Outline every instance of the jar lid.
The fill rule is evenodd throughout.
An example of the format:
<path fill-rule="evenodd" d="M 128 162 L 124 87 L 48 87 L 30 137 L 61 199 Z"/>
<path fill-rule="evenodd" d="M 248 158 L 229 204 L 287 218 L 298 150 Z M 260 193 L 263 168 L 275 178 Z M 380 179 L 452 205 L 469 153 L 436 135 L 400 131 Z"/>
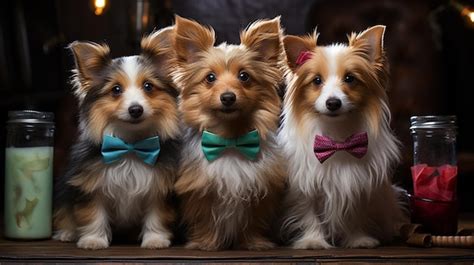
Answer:
<path fill-rule="evenodd" d="M 8 114 L 9 119 L 6 123 L 35 123 L 50 124 L 54 124 L 54 113 L 50 112 L 43 112 L 32 110 L 22 110 L 18 111 L 9 111 Z"/>
<path fill-rule="evenodd" d="M 410 130 L 417 129 L 457 129 L 456 122 L 457 118 L 453 115 L 449 115 L 445 116 L 413 116 L 410 118 L 411 124 Z"/>

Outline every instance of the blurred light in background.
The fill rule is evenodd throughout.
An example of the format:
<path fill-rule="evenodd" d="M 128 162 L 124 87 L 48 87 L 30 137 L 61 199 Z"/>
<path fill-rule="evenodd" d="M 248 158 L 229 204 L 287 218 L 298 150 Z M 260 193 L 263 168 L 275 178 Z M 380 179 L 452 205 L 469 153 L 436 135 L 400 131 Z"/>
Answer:
<path fill-rule="evenodd" d="M 107 5 L 107 0 L 93 0 L 94 14 L 98 16 L 99 16 L 103 14 Z"/>
<path fill-rule="evenodd" d="M 471 11 L 471 13 L 470 11 L 468 15 L 472 23 L 474 23 L 474 11 Z"/>
<path fill-rule="evenodd" d="M 451 0 L 450 4 L 457 10 L 460 12 L 461 16 L 463 16 L 465 17 L 467 21 L 471 23 L 471 26 L 474 26 L 474 9 L 458 2 L 453 0 Z"/>

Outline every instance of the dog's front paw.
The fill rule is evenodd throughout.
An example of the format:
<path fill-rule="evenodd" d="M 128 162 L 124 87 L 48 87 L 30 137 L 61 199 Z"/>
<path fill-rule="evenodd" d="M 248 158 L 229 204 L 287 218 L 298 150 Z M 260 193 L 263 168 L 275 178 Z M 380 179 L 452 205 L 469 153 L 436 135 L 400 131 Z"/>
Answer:
<path fill-rule="evenodd" d="M 163 235 L 155 233 L 144 234 L 141 245 L 142 248 L 153 249 L 157 249 L 166 248 L 170 246 L 171 242 L 168 236 Z"/>
<path fill-rule="evenodd" d="M 275 244 L 268 240 L 268 239 L 261 237 L 255 237 L 257 238 L 253 238 L 244 243 L 243 243 L 242 247 L 246 249 L 253 250 L 266 250 L 270 249 L 275 248 Z"/>
<path fill-rule="evenodd" d="M 76 240 L 76 237 L 75 232 L 68 230 L 59 230 L 54 233 L 53 238 L 54 240 L 58 240 L 64 242 L 71 242 Z"/>
<path fill-rule="evenodd" d="M 190 249 L 195 249 L 207 251 L 217 251 L 221 249 L 219 246 L 208 242 L 194 241 L 190 241 L 192 242 L 188 242 L 185 246 L 185 248 Z"/>
<path fill-rule="evenodd" d="M 84 249 L 94 250 L 103 249 L 107 248 L 109 246 L 109 242 L 106 237 L 102 237 L 91 235 L 89 236 L 85 236 L 81 237 L 77 243 L 77 247 Z"/>
<path fill-rule="evenodd" d="M 360 236 L 355 236 L 348 239 L 346 246 L 346 247 L 351 248 L 374 248 L 380 245 L 380 241 L 372 237 L 365 235 L 358 235 Z"/>
<path fill-rule="evenodd" d="M 295 249 L 328 249 L 333 247 L 323 238 L 303 238 L 296 241 L 291 246 Z"/>

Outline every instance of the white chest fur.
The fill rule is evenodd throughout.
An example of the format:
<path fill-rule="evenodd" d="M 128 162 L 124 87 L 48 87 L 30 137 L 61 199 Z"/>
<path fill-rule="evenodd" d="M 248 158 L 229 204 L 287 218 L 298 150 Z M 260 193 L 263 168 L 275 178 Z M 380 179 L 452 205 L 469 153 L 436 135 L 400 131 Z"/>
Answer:
<path fill-rule="evenodd" d="M 139 212 L 143 210 L 143 199 L 153 191 L 153 180 L 156 176 L 157 172 L 155 168 L 144 163 L 137 158 L 136 158 L 134 154 L 129 154 L 119 161 L 108 166 L 104 169 L 102 187 L 103 192 L 107 198 L 115 204 L 116 213 L 116 217 L 120 220 L 126 221 L 132 217 L 137 216 Z"/>
<path fill-rule="evenodd" d="M 224 200 L 248 201 L 264 195 L 267 191 L 268 177 L 266 173 L 279 162 L 276 152 L 276 145 L 274 139 L 261 143 L 261 149 L 256 161 L 252 161 L 239 154 L 237 150 L 229 149 L 225 151 L 220 157 L 213 161 L 209 162 L 204 156 L 201 146 L 201 138 L 197 135 L 190 138 L 184 154 L 191 157 L 190 161 L 199 161 L 200 167 L 203 173 L 198 177 L 206 178 L 205 181 L 214 184 L 217 189 L 217 194 Z"/>
<path fill-rule="evenodd" d="M 306 195 L 311 196 L 322 191 L 330 191 L 333 193 L 341 192 L 341 196 L 360 193 L 365 191 L 370 193 L 370 189 L 389 180 L 390 171 L 394 163 L 398 158 L 398 142 L 392 134 L 387 125 L 383 126 L 377 136 L 373 135 L 367 127 L 363 126 L 358 131 L 367 131 L 369 139 L 368 151 L 365 156 L 360 159 L 356 158 L 344 151 L 338 151 L 331 157 L 322 163 L 318 161 L 314 153 L 313 148 L 314 138 L 316 134 L 329 135 L 338 135 L 341 130 L 332 132 L 323 131 L 317 122 L 307 124 L 305 129 L 298 130 L 291 117 L 285 120 L 285 124 L 279 134 L 279 140 L 289 161 L 289 179 L 291 188 L 298 189 Z"/>

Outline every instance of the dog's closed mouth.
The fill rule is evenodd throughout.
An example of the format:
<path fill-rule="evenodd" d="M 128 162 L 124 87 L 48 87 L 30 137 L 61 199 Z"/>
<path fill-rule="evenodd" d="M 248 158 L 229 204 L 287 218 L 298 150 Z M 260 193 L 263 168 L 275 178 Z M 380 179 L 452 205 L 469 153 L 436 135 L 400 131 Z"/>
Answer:
<path fill-rule="evenodd" d="M 220 109 L 221 112 L 226 113 L 233 113 L 237 111 L 237 109 L 235 108 L 224 108 Z"/>
<path fill-rule="evenodd" d="M 337 113 L 326 113 L 325 115 L 329 117 L 337 117 L 340 115 Z"/>
<path fill-rule="evenodd" d="M 132 124 L 138 124 L 144 121 L 146 119 L 127 119 L 129 120 L 124 120 L 124 122 Z"/>

